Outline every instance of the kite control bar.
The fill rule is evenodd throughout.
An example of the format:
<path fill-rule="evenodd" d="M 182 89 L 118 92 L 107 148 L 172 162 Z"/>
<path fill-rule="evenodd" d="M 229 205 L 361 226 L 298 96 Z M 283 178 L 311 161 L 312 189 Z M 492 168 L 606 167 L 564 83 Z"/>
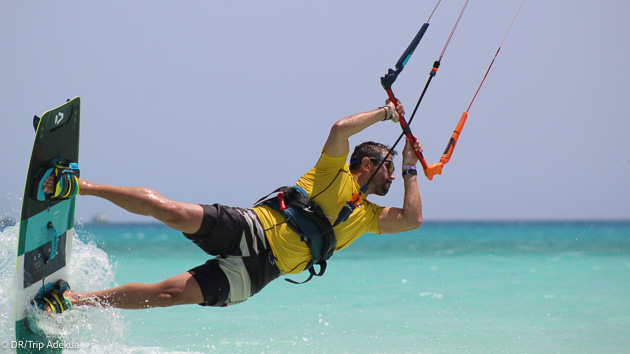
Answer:
<path fill-rule="evenodd" d="M 432 180 L 433 176 L 437 174 L 441 176 L 443 166 L 448 163 L 453 153 L 456 144 L 468 116 L 468 112 L 464 112 L 461 117 L 459 122 L 451 137 L 439 162 L 433 164 L 429 166 L 429 168 L 425 170 L 425 174 L 429 180 Z"/>
<path fill-rule="evenodd" d="M 390 68 L 387 74 L 381 78 L 381 84 L 386 91 L 390 99 L 394 104 L 398 114 L 401 127 L 410 142 L 416 142 L 406 120 L 399 110 L 396 105 L 398 101 L 393 94 L 391 87 L 415 50 L 430 24 L 428 22 L 423 24 L 421 28 L 398 61 L 395 66 L 396 70 Z M 384 162 L 384 159 L 377 169 L 372 175 L 366 184 L 362 185 L 359 191 L 355 193 L 351 197 L 342 208 L 333 226 L 333 228 L 347 220 L 350 215 L 356 208 L 367 192 L 370 183 L 374 177 L 376 172 Z M 429 168 L 421 152 L 413 148 L 420 161 L 425 171 Z M 391 148 L 387 155 L 391 154 L 396 145 L 400 141 L 400 137 Z"/>
<path fill-rule="evenodd" d="M 392 86 L 393 84 L 411 56 L 422 38 L 430 23 L 426 22 L 421 28 L 405 51 L 396 64 L 396 71 L 390 68 L 385 76 L 381 77 L 381 84 L 385 90 L 389 98 L 395 105 L 398 101 L 395 96 L 392 90 Z M 417 156 L 426 174 L 429 167 L 422 153 L 419 149 L 416 149 L 414 142 L 416 141 L 406 120 L 401 112 L 396 107 L 399 118 L 399 122 L 404 134 L 412 145 Z"/>

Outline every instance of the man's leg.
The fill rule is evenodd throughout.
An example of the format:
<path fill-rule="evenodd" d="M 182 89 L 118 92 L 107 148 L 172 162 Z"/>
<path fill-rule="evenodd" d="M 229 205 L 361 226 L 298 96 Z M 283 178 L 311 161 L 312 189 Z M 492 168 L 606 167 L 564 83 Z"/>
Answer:
<path fill-rule="evenodd" d="M 197 204 L 182 203 L 173 201 L 165 198 L 154 190 L 142 187 L 122 187 L 105 185 L 93 183 L 83 179 L 79 179 L 79 191 L 80 195 L 90 195 L 100 197 L 105 199 L 132 213 L 152 217 L 162 222 L 175 230 L 190 234 L 197 232 L 201 226 L 204 212 L 202 207 Z M 51 176 L 45 181 L 43 191 L 49 193 L 54 191 L 54 177 Z"/>
<path fill-rule="evenodd" d="M 175 276 L 155 284 L 131 283 L 110 289 L 88 293 L 76 293 L 69 291 L 64 294 L 75 305 L 92 305 L 96 302 L 101 304 L 123 309 L 144 309 L 154 307 L 165 307 L 186 304 L 198 304 L 204 302 L 201 290 L 197 282 L 189 272 Z"/>
<path fill-rule="evenodd" d="M 75 293 L 69 290 L 64 294 L 76 305 L 89 305 L 97 302 L 118 308 L 131 309 L 139 309 L 153 307 L 163 307 L 184 304 L 196 304 L 204 302 L 203 296 L 199 285 L 190 273 L 186 272 L 155 284 L 131 283 L 110 289 L 88 293 Z M 79 191 L 81 195 L 89 195 L 101 197 L 132 213 L 153 217 L 176 230 L 191 234 L 197 232 L 201 226 L 204 212 L 201 205 L 176 202 L 165 198 L 152 189 L 140 187 L 121 187 L 96 184 L 79 178 Z M 44 192 L 49 193 L 54 191 L 54 177 L 50 176 L 45 182 L 43 188 Z"/>

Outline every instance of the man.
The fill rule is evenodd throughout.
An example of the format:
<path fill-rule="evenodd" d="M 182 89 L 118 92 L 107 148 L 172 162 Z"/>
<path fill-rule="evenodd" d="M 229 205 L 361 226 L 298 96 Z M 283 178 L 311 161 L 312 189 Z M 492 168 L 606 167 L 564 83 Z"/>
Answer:
<path fill-rule="evenodd" d="M 134 309 L 190 304 L 209 306 L 226 306 L 244 301 L 280 275 L 302 272 L 313 257 L 306 243 L 288 227 L 281 213 L 266 205 L 260 205 L 250 209 L 233 208 L 217 204 L 211 205 L 188 204 L 168 200 L 152 189 L 137 187 L 120 187 L 97 184 L 78 178 L 79 194 L 101 197 L 133 213 L 152 217 L 181 232 L 208 253 L 217 256 L 200 266 L 155 284 L 130 283 L 115 288 L 88 293 L 76 293 L 69 290 L 63 293 L 75 306 L 97 302 L 119 308 Z M 397 106 L 388 100 L 386 105 L 375 110 L 351 115 L 336 122 L 331 129 L 319 160 L 314 168 L 296 182 L 322 210 L 332 224 L 347 200 L 374 175 L 366 194 L 385 195 L 395 177 L 393 157 L 387 155 L 388 146 L 368 141 L 356 147 L 349 165 L 346 161 L 349 150 L 349 137 L 378 122 L 389 120 L 399 122 L 398 111 L 404 114 L 404 109 L 398 101 Z M 344 248 L 364 233 L 397 233 L 418 228 L 422 222 L 421 201 L 417 184 L 415 166 L 418 160 L 408 140 L 402 152 L 404 193 L 403 208 L 383 207 L 364 201 L 355 209 L 347 220 L 334 228 L 336 243 L 335 251 Z M 60 183 L 51 176 L 44 183 L 44 192 L 53 193 Z M 415 147 L 421 149 L 416 138 Z"/>

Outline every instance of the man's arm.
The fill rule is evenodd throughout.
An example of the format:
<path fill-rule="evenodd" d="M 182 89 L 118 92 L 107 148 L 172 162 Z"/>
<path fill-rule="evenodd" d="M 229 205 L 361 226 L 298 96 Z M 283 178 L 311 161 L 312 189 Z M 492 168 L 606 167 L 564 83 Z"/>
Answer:
<path fill-rule="evenodd" d="M 386 107 L 370 111 L 351 115 L 344 118 L 335 123 L 331 129 L 323 150 L 327 154 L 331 156 L 341 156 L 345 154 L 349 151 L 349 145 L 348 138 L 353 135 L 358 133 L 370 126 L 389 117 L 395 122 L 398 122 L 398 115 L 394 105 L 388 99 Z M 399 102 L 399 109 L 403 109 Z"/>
<path fill-rule="evenodd" d="M 407 175 L 402 177 L 404 184 L 404 195 L 403 208 L 391 207 L 384 208 L 379 217 L 379 221 L 378 225 L 380 233 L 396 233 L 413 230 L 419 227 L 422 223 L 422 206 L 417 181 L 417 175 Z M 403 152 L 403 165 L 416 165 L 418 161 L 417 157 L 408 140 L 407 139 Z M 421 152 L 421 147 L 416 137 L 416 146 Z"/>

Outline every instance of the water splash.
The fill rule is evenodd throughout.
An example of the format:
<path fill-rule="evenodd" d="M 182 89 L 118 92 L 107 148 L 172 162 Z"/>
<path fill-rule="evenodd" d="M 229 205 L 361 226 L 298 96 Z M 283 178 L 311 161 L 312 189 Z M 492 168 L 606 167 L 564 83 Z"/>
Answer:
<path fill-rule="evenodd" d="M 13 307 L 15 295 L 13 289 L 15 289 L 15 270 L 16 262 L 17 240 L 19 232 L 19 227 L 12 226 L 0 231 L 0 334 L 0 341 L 11 340 L 14 338 L 14 328 L 15 316 Z"/>
<path fill-rule="evenodd" d="M 121 341 L 126 331 L 126 325 L 120 310 L 97 305 L 95 306 L 77 306 L 71 311 L 53 316 L 30 307 L 29 316 L 36 326 L 46 333 L 50 337 L 56 337 L 69 344 L 80 353 L 97 352 L 129 352 L 131 348 L 124 348 Z M 106 252 L 98 248 L 94 242 L 83 243 L 75 234 L 73 241 L 73 251 L 70 267 L 68 281 L 74 291 L 83 292 L 94 291 L 110 287 L 114 285 L 114 266 L 110 261 Z M 15 265 L 19 224 L 5 228 L 0 233 L 0 331 L 3 341 L 10 341 L 14 339 L 15 333 L 14 324 L 15 320 L 14 307 L 16 283 Z"/>

